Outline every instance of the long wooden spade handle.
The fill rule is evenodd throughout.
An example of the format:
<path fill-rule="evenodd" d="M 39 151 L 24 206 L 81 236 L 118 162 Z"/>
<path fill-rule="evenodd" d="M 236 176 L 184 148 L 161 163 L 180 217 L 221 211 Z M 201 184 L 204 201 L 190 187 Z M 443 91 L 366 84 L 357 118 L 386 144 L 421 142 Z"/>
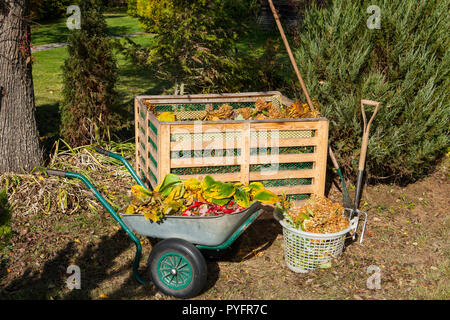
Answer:
<path fill-rule="evenodd" d="M 378 110 L 380 103 L 375 101 L 369 100 L 361 100 L 361 109 L 363 120 L 363 133 L 358 171 L 358 176 L 357 181 L 356 192 L 354 200 L 354 210 L 358 209 L 361 195 L 362 187 L 362 183 L 364 170 L 367 151 L 369 134 L 370 127 L 373 120 Z M 369 121 L 367 122 L 364 105 L 376 106 Z"/>
<path fill-rule="evenodd" d="M 282 26 L 277 12 L 273 4 L 272 0 L 268 0 L 270 7 L 274 17 L 276 23 L 282 38 L 285 46 L 292 65 L 294 69 L 301 86 L 303 92 L 306 98 L 307 102 L 309 106 L 312 111 L 315 111 L 315 109 L 310 98 L 303 80 L 301 75 L 299 71 L 293 55 L 286 37 Z"/>

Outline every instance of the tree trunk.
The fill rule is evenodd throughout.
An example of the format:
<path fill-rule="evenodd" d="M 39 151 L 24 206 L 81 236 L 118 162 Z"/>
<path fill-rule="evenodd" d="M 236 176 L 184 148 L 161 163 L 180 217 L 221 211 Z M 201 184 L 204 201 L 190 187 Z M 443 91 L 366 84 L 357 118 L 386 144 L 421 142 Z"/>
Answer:
<path fill-rule="evenodd" d="M 29 13 L 29 0 L 1 0 L 0 11 L 0 118 L 0 172 L 28 172 L 42 162 L 42 152 L 39 145 L 39 137 L 35 117 L 35 109 L 34 90 L 32 76 L 32 62 L 30 44 L 30 29 L 28 17 Z"/>

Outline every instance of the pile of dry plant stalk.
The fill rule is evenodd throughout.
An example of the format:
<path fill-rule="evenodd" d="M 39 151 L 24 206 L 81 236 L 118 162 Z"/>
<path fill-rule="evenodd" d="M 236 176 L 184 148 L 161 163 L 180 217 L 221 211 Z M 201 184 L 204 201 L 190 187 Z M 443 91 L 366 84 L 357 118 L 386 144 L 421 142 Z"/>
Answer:
<path fill-rule="evenodd" d="M 57 213 L 70 214 L 80 211 L 89 210 L 93 213 L 103 209 L 93 194 L 82 182 L 76 179 L 62 178 L 54 176 L 48 176 L 44 168 L 37 167 L 29 174 L 21 174 L 5 173 L 0 176 L 0 190 L 6 189 L 8 197 L 8 203 L 12 207 L 13 215 L 17 217 L 44 213 L 48 215 Z M 103 156 L 95 152 L 96 145 L 90 145 L 72 148 L 62 140 L 55 143 L 54 149 L 46 167 L 56 169 L 80 173 L 87 177 L 116 210 L 123 207 L 130 196 L 129 191 L 133 182 L 131 176 L 121 162 L 111 158 Z M 134 154 L 134 143 L 129 142 L 120 144 L 111 142 L 101 147 L 120 154 L 132 163 Z"/>

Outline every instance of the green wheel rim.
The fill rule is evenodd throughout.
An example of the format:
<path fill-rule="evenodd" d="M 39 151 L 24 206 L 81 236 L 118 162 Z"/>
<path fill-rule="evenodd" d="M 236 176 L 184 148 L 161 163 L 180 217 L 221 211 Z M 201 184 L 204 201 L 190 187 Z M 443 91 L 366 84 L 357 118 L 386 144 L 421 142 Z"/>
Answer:
<path fill-rule="evenodd" d="M 171 252 L 172 253 L 167 253 L 161 256 L 157 264 L 157 271 L 159 279 L 168 287 L 172 289 L 178 290 L 182 289 L 186 287 L 191 283 L 192 279 L 192 269 L 191 265 L 187 259 L 183 256 L 177 253 Z"/>

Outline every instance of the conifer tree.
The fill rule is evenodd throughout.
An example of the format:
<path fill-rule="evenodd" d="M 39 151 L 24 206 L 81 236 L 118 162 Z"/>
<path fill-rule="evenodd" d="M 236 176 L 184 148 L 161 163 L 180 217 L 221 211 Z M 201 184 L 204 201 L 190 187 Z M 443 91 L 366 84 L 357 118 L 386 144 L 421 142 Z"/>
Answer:
<path fill-rule="evenodd" d="M 110 131 L 111 108 L 115 102 L 117 94 L 114 88 L 117 78 L 117 65 L 111 49 L 110 40 L 107 36 L 107 28 L 105 20 L 102 14 L 101 0 L 80 0 L 81 28 L 72 30 L 68 39 L 68 45 L 69 57 L 65 62 L 63 69 L 64 86 L 63 91 L 63 101 L 61 109 L 61 135 L 65 141 L 74 146 L 92 143 L 107 138 Z"/>
<path fill-rule="evenodd" d="M 360 99 L 370 99 L 382 102 L 371 129 L 366 167 L 370 177 L 383 181 L 413 181 L 428 173 L 439 158 L 448 151 L 450 120 L 449 86 L 450 52 L 447 39 L 450 22 L 446 15 L 450 6 L 450 0 L 417 1 L 413 0 L 379 2 L 381 17 L 380 28 L 369 28 L 367 24 L 372 13 L 366 12 L 372 1 L 334 0 L 326 7 L 314 7 L 306 11 L 304 22 L 300 29 L 295 51 L 300 71 L 304 77 L 310 96 L 320 102 L 322 114 L 330 120 L 330 138 L 341 166 L 349 176 L 355 176 L 361 142 L 362 126 Z"/>

